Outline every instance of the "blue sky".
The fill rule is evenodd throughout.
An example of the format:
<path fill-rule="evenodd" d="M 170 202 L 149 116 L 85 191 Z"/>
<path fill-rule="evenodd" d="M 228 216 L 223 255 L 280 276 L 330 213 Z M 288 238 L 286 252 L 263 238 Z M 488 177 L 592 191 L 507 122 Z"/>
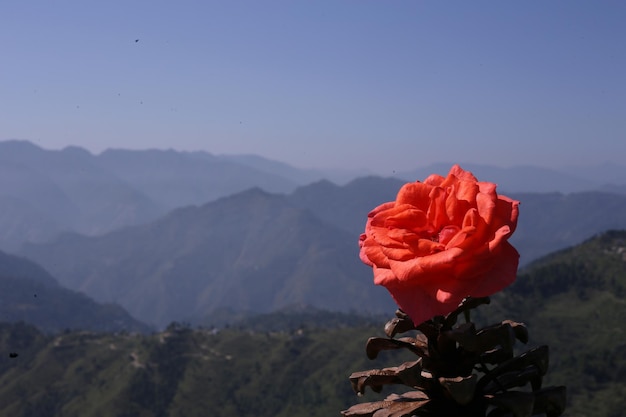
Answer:
<path fill-rule="evenodd" d="M 51 150 L 74 144 L 98 153 L 106 148 L 204 150 L 214 153 L 254 153 L 302 167 L 366 168 L 382 174 L 443 162 L 470 162 L 506 166 L 525 164 L 555 166 L 626 162 L 626 3 L 621 1 L 367 1 L 318 0 L 312 1 L 43 1 L 5 1 L 0 3 L 0 139 L 26 139 Z"/>

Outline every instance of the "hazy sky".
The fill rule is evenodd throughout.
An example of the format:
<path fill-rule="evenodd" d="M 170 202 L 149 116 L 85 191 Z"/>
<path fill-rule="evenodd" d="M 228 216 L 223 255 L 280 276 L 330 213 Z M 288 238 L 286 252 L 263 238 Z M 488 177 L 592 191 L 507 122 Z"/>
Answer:
<path fill-rule="evenodd" d="M 367 168 L 382 174 L 427 165 L 434 162 L 474 162 L 505 166 L 531 164 L 560 166 L 569 164 L 626 163 L 626 1 L 370 1 L 366 0 L 214 1 L 75 1 L 0 1 L 0 139 L 26 139 L 51 150 L 74 144 L 96 152 L 109 148 L 204 150 L 214 153 L 254 153 L 300 166 Z"/>

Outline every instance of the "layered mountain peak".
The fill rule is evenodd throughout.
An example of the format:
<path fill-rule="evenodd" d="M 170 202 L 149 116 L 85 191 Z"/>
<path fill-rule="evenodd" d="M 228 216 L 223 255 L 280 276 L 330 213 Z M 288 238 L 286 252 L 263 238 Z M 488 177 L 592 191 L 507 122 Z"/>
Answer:
<path fill-rule="evenodd" d="M 66 286 L 86 292 L 100 301 L 119 302 L 135 316 L 150 323 L 164 325 L 173 320 L 188 320 L 206 315 L 219 308 L 231 308 L 260 312 L 266 312 L 298 303 L 336 310 L 346 311 L 365 306 L 371 311 L 382 311 L 393 308 L 390 298 L 372 284 L 368 269 L 359 262 L 357 241 L 348 232 L 329 225 L 309 210 L 292 205 L 285 196 L 268 193 L 258 188 L 254 188 L 202 205 L 179 209 L 154 222 L 97 237 L 77 237 L 45 245 L 28 245 L 23 253 L 48 267 Z"/>

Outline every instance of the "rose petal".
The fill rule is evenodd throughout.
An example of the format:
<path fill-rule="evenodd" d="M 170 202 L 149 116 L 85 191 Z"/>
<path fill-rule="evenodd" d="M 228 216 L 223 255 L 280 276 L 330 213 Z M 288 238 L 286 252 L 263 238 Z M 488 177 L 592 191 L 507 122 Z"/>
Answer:
<path fill-rule="evenodd" d="M 454 261 L 463 254 L 463 251 L 457 248 L 451 248 L 451 249 L 439 252 L 431 255 L 419 257 L 402 262 L 389 259 L 390 269 L 393 271 L 399 281 L 409 281 L 413 280 L 419 282 L 428 281 L 432 279 L 436 279 L 437 274 L 452 270 L 454 266 Z"/>
<path fill-rule="evenodd" d="M 411 249 L 415 257 L 422 257 L 434 254 L 445 250 L 445 246 L 438 242 L 427 239 L 422 238 L 417 240 L 418 241 L 411 242 Z"/>
<path fill-rule="evenodd" d="M 464 170 L 457 164 L 456 164 L 451 167 L 449 174 L 449 176 L 453 176 L 459 179 L 459 180 L 473 182 L 478 182 L 477 178 L 469 171 Z"/>
<path fill-rule="evenodd" d="M 384 286 L 386 287 L 394 285 L 397 280 L 395 276 L 391 270 L 386 268 L 374 265 L 373 269 L 374 275 L 374 284 Z"/>
<path fill-rule="evenodd" d="M 497 199 L 497 195 L 495 191 L 495 184 L 487 183 L 479 183 L 479 187 L 480 191 L 476 196 L 476 203 L 479 216 L 488 224 L 494 220 L 494 215 L 496 204 Z"/>
<path fill-rule="evenodd" d="M 508 242 L 504 242 L 501 246 L 500 251 L 495 258 L 491 268 L 477 282 L 475 287 L 470 295 L 476 297 L 482 297 L 491 295 L 504 289 L 514 282 L 517 274 L 517 270 L 519 262 L 519 254 L 515 248 Z"/>
<path fill-rule="evenodd" d="M 515 230 L 519 213 L 519 201 L 513 200 L 507 197 L 503 196 L 499 196 L 496 206 L 495 210 L 494 217 L 498 219 L 502 219 L 510 228 L 511 235 Z"/>
<path fill-rule="evenodd" d="M 421 287 L 396 287 L 392 285 L 386 287 L 389 292 L 398 306 L 411 318 L 416 326 L 427 320 L 437 315 L 444 315 L 455 309 L 459 304 L 454 301 L 450 303 L 443 303 L 425 292 Z"/>
<path fill-rule="evenodd" d="M 403 230 L 393 229 L 389 230 L 386 228 L 376 227 L 372 227 L 370 232 L 370 236 L 380 245 L 385 247 L 402 248 L 407 246 L 404 242 L 404 235 Z"/>
<path fill-rule="evenodd" d="M 371 218 L 378 214 L 379 212 L 387 210 L 392 208 L 397 204 L 394 202 L 387 202 L 378 206 L 374 209 L 368 214 L 368 218 Z"/>
<path fill-rule="evenodd" d="M 375 240 L 370 238 L 366 238 L 362 243 L 360 253 L 360 259 L 365 263 L 371 266 L 376 265 L 380 267 L 389 267 L 389 262 L 387 257 L 383 254 L 382 247 L 377 244 Z"/>
<path fill-rule="evenodd" d="M 427 213 L 428 223 L 433 226 L 435 230 L 439 230 L 450 222 L 447 216 L 445 203 L 446 199 L 446 190 L 440 187 L 433 187 L 429 196 L 430 201 Z"/>
<path fill-rule="evenodd" d="M 441 176 L 436 174 L 432 174 L 423 181 L 423 183 L 432 186 L 441 186 L 441 185 L 445 180 L 445 178 Z"/>
<path fill-rule="evenodd" d="M 397 195 L 396 200 L 397 205 L 407 204 L 424 211 L 428 210 L 429 200 L 429 195 L 433 187 L 423 183 L 415 182 L 413 183 L 409 183 L 402 186 Z"/>
<path fill-rule="evenodd" d="M 450 187 L 450 190 L 446 199 L 446 213 L 451 224 L 460 225 L 464 217 L 466 212 L 475 206 L 475 197 L 477 186 L 466 185 L 463 183 Z"/>
<path fill-rule="evenodd" d="M 446 245 L 446 250 L 455 247 L 463 249 L 471 244 L 470 238 L 474 235 L 476 231 L 476 227 L 472 226 L 466 226 L 454 235 L 449 241 Z"/>
<path fill-rule="evenodd" d="M 454 188 L 455 194 L 455 198 L 460 201 L 465 201 L 472 205 L 475 204 L 476 196 L 479 190 L 479 187 L 477 183 L 473 181 L 459 181 Z"/>
<path fill-rule="evenodd" d="M 427 226 L 427 217 L 425 212 L 411 206 L 411 208 L 407 208 L 396 214 L 394 214 L 386 218 L 384 225 L 390 228 L 401 228 L 413 230 L 418 230 Z"/>
<path fill-rule="evenodd" d="M 397 261 L 404 262 L 414 258 L 415 256 L 414 252 L 409 249 L 405 248 L 397 248 L 381 246 L 381 250 L 383 254 L 387 257 L 389 261 Z"/>

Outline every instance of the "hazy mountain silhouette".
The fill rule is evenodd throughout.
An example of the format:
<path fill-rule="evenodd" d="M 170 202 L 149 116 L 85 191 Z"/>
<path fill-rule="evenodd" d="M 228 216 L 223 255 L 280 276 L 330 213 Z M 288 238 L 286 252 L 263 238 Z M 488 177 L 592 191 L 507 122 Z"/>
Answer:
<path fill-rule="evenodd" d="M 511 240 L 520 252 L 522 264 L 553 251 L 579 243 L 593 234 L 612 229 L 626 229 L 626 195 L 598 192 L 583 192 L 570 194 L 550 193 L 513 193 L 508 196 L 521 201 L 518 227 Z M 346 230 L 356 239 L 363 232 L 367 213 L 378 205 L 388 201 L 393 201 L 404 181 L 392 178 L 367 177 L 358 179 L 342 187 L 326 182 L 320 182 L 299 188 L 289 196 L 291 202 L 300 207 L 309 209 L 326 222 Z"/>
<path fill-rule="evenodd" d="M 309 211 L 293 206 L 285 196 L 269 194 L 259 189 L 253 189 L 198 207 L 181 208 L 150 224 L 126 228 L 100 237 L 67 235 L 51 244 L 26 245 L 22 253 L 45 266 L 67 287 L 85 292 L 99 301 L 118 302 L 143 321 L 164 325 L 171 321 L 201 317 L 218 308 L 231 308 L 260 312 L 265 312 L 295 304 L 304 304 L 334 310 L 366 309 L 373 312 L 388 311 L 391 302 L 384 289 L 371 285 L 371 271 L 359 262 L 357 240 L 349 233 L 324 222 Z"/>
<path fill-rule="evenodd" d="M 559 193 L 536 194 L 532 193 L 514 194 L 510 196 L 521 201 L 518 227 L 511 240 L 518 249 L 522 255 L 522 264 L 526 263 L 549 253 L 581 242 L 592 235 L 613 229 L 626 229 L 626 195 L 597 192 L 581 192 L 564 195 Z"/>
<path fill-rule="evenodd" d="M 0 248 L 5 250 L 14 251 L 18 249 L 24 241 L 37 242 L 43 242 L 51 239 L 64 229 L 64 226 L 59 224 L 43 207 L 34 206 L 23 200 L 7 196 L 0 196 Z"/>
<path fill-rule="evenodd" d="M 108 150 L 96 156 L 79 147 L 68 147 L 62 150 L 45 150 L 27 141 L 0 141 L 0 249 L 15 251 L 24 241 L 41 242 L 49 240 L 65 230 L 90 235 L 98 235 L 126 226 L 140 224 L 153 220 L 175 208 L 204 203 L 254 187 L 259 187 L 269 192 L 292 193 L 296 188 L 324 178 L 353 187 L 359 183 L 351 184 L 358 172 L 301 169 L 256 155 L 215 155 L 205 152 L 180 152 L 172 150 Z M 594 189 L 626 194 L 626 168 L 616 165 L 572 169 L 574 174 L 530 166 L 507 168 L 465 164 L 463 168 L 471 170 L 481 179 L 497 181 L 501 193 L 538 192 L 575 192 Z M 344 207 L 359 210 L 350 212 L 338 206 L 336 212 L 345 216 L 335 216 L 329 223 L 354 230 L 358 218 L 366 209 L 358 207 L 358 201 L 374 206 L 377 190 L 364 190 L 363 196 L 372 195 L 371 199 L 359 196 L 359 189 L 341 188 L 339 193 L 350 193 L 353 197 Z M 405 181 L 422 180 L 435 171 L 445 176 L 452 164 L 437 164 L 398 175 Z M 334 204 L 331 199 L 317 205 L 317 211 L 328 211 Z M 331 196 L 332 183 L 316 187 L 326 187 Z M 390 198 L 388 192 L 383 197 Z"/>
<path fill-rule="evenodd" d="M 203 203 L 256 186 L 270 191 L 281 192 L 293 191 L 297 183 L 274 172 L 281 169 L 295 179 L 298 170 L 277 162 L 252 157 L 244 158 L 252 165 L 264 166 L 263 170 L 226 158 L 216 157 L 205 152 L 147 151 L 110 150 L 96 156 L 79 147 L 68 147 L 62 150 L 45 150 L 27 141 L 0 141 L 0 248 L 15 251 L 24 241 L 35 242 L 47 241 L 65 230 L 88 235 L 102 234 L 120 227 L 148 222 L 174 208 Z"/>
<path fill-rule="evenodd" d="M 587 177 L 583 174 L 579 175 L 561 172 L 557 170 L 533 166 L 517 166 L 506 168 L 468 163 L 461 163 L 463 169 L 470 171 L 481 181 L 490 181 L 498 184 L 498 190 L 503 193 L 510 193 L 531 192 L 535 193 L 558 192 L 567 193 L 594 190 L 598 189 L 605 184 L 599 180 L 602 176 Z M 409 181 L 423 180 L 433 173 L 445 176 L 454 163 L 438 163 L 419 168 L 412 171 L 399 173 L 393 176 Z M 622 168 L 622 172 L 626 178 L 626 168 Z M 626 180 L 621 184 L 626 184 Z"/>
<path fill-rule="evenodd" d="M 184 152 L 156 150 L 135 151 L 127 150 L 108 150 L 97 156 L 98 163 L 124 180 L 159 204 L 164 210 L 195 204 L 201 204 L 257 186 L 269 192 L 290 192 L 299 184 L 268 170 L 262 170 L 241 163 L 233 158 L 219 158 L 205 152 Z"/>
<path fill-rule="evenodd" d="M 67 148 L 61 151 L 46 151 L 25 141 L 0 142 L 0 245 L 15 248 L 23 241 L 40 242 L 26 245 L 21 253 L 39 262 L 69 288 L 84 292 L 98 301 L 118 302 L 141 320 L 162 325 L 172 320 L 194 319 L 222 309 L 262 312 L 297 304 L 344 311 L 366 305 L 374 312 L 387 311 L 390 301 L 384 289 L 366 285 L 371 283 L 371 271 L 358 261 L 358 236 L 363 230 L 368 212 L 381 203 L 392 201 L 404 181 L 394 178 L 362 177 L 340 186 L 324 180 L 300 187 L 285 195 L 270 194 L 257 188 L 214 200 L 199 207 L 189 205 L 255 182 L 281 190 L 291 190 L 297 180 L 296 172 L 281 164 L 250 156 L 231 161 L 202 152 L 190 153 L 170 151 L 107 151 L 97 157 L 79 148 Z M 511 240 L 521 253 L 523 265 L 549 252 L 576 244 L 591 235 L 609 229 L 626 229 L 626 195 L 597 192 L 573 193 L 509 193 L 501 186 L 499 191 L 522 201 L 518 229 Z M 146 224 L 123 227 L 154 218 L 168 205 L 187 205 Z M 449 166 L 428 170 L 446 174 Z M 280 177 L 289 173 L 294 181 Z M 415 173 L 422 180 L 428 174 Z M 498 178 L 496 172 L 484 178 Z M 257 167 L 242 165 L 246 161 Z"/>
<path fill-rule="evenodd" d="M 22 141 L 0 142 L 0 193 L 0 200 L 5 202 L 0 216 L 5 226 L 13 220 L 11 213 L 18 212 L 16 223 L 23 226 L 18 230 L 24 234 L 21 241 L 14 230 L 13 236 L 18 237 L 18 241 L 9 242 L 6 236 L 1 242 L 5 248 L 15 247 L 29 236 L 44 239 L 61 230 L 74 230 L 86 234 L 99 234 L 123 226 L 153 219 L 160 213 L 153 201 L 97 164 L 93 156 L 83 149 L 71 147 L 58 151 L 44 150 L 28 142 Z M 45 225 L 42 231 L 38 230 L 37 225 Z M 26 226 L 29 221 L 33 223 L 30 229 Z"/>
<path fill-rule="evenodd" d="M 620 194 L 626 194 L 626 184 L 622 185 L 613 185 L 609 184 L 600 188 L 600 191 L 604 191 L 604 192 Z"/>
<path fill-rule="evenodd" d="M 194 206 L 178 209 L 152 223 L 123 229 L 96 238 L 69 234 L 48 244 L 26 245 L 22 253 L 46 267 L 67 287 L 85 292 L 99 301 L 118 302 L 141 320 L 162 325 L 170 321 L 197 318 L 223 308 L 242 311 L 265 312 L 297 303 L 335 310 L 344 310 L 365 305 L 374 312 L 381 312 L 379 301 L 389 299 L 384 290 L 362 285 L 371 283 L 371 271 L 360 263 L 358 256 L 358 236 L 363 230 L 368 211 L 376 205 L 394 199 L 400 181 L 371 177 L 357 180 L 342 187 L 324 181 L 300 188 L 289 196 L 275 195 L 253 189 L 198 207 Z M 579 242 L 591 235 L 605 230 L 626 228 L 626 196 L 602 193 L 577 193 L 568 195 L 554 194 L 511 195 L 522 201 L 519 226 L 511 240 L 522 255 L 522 264 L 550 252 Z M 370 290 L 384 294 L 376 302 Z"/>
<path fill-rule="evenodd" d="M 566 167 L 562 169 L 563 172 L 593 181 L 597 183 L 609 186 L 611 185 L 626 186 L 626 166 L 612 163 L 605 163 L 596 165 L 576 167 L 578 166 Z"/>
<path fill-rule="evenodd" d="M 328 169 L 315 169 L 297 168 L 291 165 L 252 154 L 243 154 L 241 155 L 218 155 L 218 158 L 235 162 L 252 167 L 261 171 L 274 174 L 291 180 L 300 185 L 304 185 L 322 180 L 327 180 L 337 184 L 343 185 L 357 178 L 373 175 L 372 172 L 364 169 L 350 169 L 346 168 Z"/>
<path fill-rule="evenodd" d="M 46 175 L 31 169 L 26 165 L 9 158 L 10 152 L 0 148 L 0 247 L 13 250 L 18 248 L 21 243 L 26 240 L 34 242 L 46 241 L 71 225 L 79 214 L 79 210 L 60 187 Z"/>
<path fill-rule="evenodd" d="M 134 319 L 122 308 L 118 305 L 110 304 L 105 305 L 99 304 L 83 294 L 61 287 L 55 279 L 40 266 L 28 260 L 0 252 L 0 321 L 16 322 L 23 321 L 30 323 L 47 332 L 54 332 L 66 329 L 76 329 L 100 331 L 137 331 L 144 332 L 149 330 L 148 326 Z"/>
<path fill-rule="evenodd" d="M 261 172 L 278 176 L 283 178 L 290 179 L 293 183 L 301 185 L 311 183 L 326 178 L 330 179 L 326 173 L 320 170 L 296 168 L 286 163 L 268 159 L 254 154 L 224 154 L 222 155 L 217 155 L 217 158 L 253 168 Z M 202 156 L 203 155 L 210 155 L 205 152 L 195 152 L 194 155 Z"/>
<path fill-rule="evenodd" d="M 327 181 L 320 181 L 306 186 L 300 187 L 288 196 L 290 202 L 299 207 L 308 209 L 326 222 L 351 233 L 355 241 L 363 230 L 368 213 L 375 207 L 385 202 L 395 200 L 398 191 L 405 181 L 393 178 L 384 178 L 372 176 L 355 179 L 342 187 Z"/>

